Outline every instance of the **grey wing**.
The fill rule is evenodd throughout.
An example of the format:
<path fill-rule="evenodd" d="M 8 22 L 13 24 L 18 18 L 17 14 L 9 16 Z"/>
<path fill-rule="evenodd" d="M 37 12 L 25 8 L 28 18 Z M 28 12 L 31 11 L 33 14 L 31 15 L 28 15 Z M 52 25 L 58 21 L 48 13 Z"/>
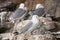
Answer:
<path fill-rule="evenodd" d="M 20 34 L 22 33 L 26 33 L 24 32 L 28 31 L 28 29 L 32 27 L 33 23 L 31 22 L 30 21 L 27 25 L 20 30 Z"/>
<path fill-rule="evenodd" d="M 25 14 L 26 10 L 21 9 L 17 9 L 10 17 L 11 18 L 12 17 L 14 19 L 18 18 Z"/>
<path fill-rule="evenodd" d="M 36 15 L 41 16 L 44 14 L 44 8 L 38 8 L 40 9 L 36 9 L 32 14 L 32 15 Z"/>
<path fill-rule="evenodd" d="M 32 25 L 31 29 L 30 27 L 29 30 L 25 33 L 30 33 L 34 30 L 41 27 L 39 26 L 43 24 L 39 22 L 37 23 Z"/>
<path fill-rule="evenodd" d="M 34 30 L 37 29 L 37 25 L 39 24 L 32 24 L 32 27 L 30 28 L 29 29 L 26 33 L 30 33 Z"/>

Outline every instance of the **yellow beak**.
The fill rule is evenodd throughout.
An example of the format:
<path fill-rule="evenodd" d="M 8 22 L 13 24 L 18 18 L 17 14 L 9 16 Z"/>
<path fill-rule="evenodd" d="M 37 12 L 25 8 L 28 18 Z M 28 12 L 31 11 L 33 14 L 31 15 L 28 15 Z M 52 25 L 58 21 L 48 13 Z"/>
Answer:
<path fill-rule="evenodd" d="M 43 17 L 38 17 L 38 20 L 41 21 L 43 20 Z"/>

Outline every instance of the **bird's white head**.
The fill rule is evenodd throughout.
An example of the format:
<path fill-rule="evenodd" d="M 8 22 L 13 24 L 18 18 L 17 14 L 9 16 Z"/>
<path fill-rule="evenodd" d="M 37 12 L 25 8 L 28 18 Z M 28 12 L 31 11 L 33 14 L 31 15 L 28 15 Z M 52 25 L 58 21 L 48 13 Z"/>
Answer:
<path fill-rule="evenodd" d="M 36 5 L 35 9 L 44 8 L 44 6 L 43 5 L 39 3 L 39 4 Z"/>
<path fill-rule="evenodd" d="M 38 23 L 39 22 L 38 17 L 37 15 L 33 15 L 31 21 L 34 23 Z"/>
<path fill-rule="evenodd" d="M 25 9 L 24 8 L 25 4 L 23 3 L 22 2 L 19 6 L 19 8 Z"/>

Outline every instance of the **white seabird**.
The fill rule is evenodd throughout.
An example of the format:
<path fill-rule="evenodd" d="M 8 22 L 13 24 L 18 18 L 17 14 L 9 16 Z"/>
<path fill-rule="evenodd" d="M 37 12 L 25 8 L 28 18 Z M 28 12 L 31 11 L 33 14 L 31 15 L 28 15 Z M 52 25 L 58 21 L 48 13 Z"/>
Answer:
<path fill-rule="evenodd" d="M 40 4 L 37 4 L 34 11 L 31 11 L 33 12 L 29 15 L 35 15 L 42 16 L 44 13 L 44 6 L 43 5 L 39 3 Z"/>
<path fill-rule="evenodd" d="M 9 18 L 10 21 L 14 20 L 13 21 L 17 18 L 21 17 L 22 16 L 26 13 L 27 9 L 28 8 L 26 8 L 24 3 L 22 3 L 18 6 L 20 7 L 12 14 L 11 15 Z"/>
<path fill-rule="evenodd" d="M 31 32 L 35 29 L 36 29 L 39 23 L 38 16 L 37 15 L 33 15 L 32 18 L 28 24 L 20 30 L 20 34 L 27 32 Z"/>

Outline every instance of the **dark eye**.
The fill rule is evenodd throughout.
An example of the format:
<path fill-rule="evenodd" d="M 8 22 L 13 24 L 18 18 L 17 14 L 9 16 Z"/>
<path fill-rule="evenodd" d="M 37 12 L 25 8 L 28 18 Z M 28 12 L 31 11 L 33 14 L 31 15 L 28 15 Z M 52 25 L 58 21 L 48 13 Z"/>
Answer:
<path fill-rule="evenodd" d="M 38 18 L 38 16 L 35 17 Z"/>

